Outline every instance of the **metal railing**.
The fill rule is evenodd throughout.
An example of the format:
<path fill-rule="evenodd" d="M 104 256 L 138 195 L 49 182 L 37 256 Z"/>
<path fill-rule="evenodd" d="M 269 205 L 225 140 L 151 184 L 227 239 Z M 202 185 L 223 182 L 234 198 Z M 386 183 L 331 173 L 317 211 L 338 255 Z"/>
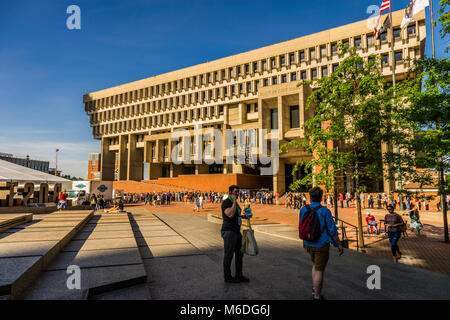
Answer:
<path fill-rule="evenodd" d="M 341 219 L 333 217 L 333 218 L 338 226 L 337 225 L 338 230 L 341 229 L 341 234 L 343 243 L 345 240 L 348 244 L 349 239 L 348 239 L 346 230 L 347 226 L 355 230 L 356 240 L 357 251 L 359 251 L 359 228 Z"/>

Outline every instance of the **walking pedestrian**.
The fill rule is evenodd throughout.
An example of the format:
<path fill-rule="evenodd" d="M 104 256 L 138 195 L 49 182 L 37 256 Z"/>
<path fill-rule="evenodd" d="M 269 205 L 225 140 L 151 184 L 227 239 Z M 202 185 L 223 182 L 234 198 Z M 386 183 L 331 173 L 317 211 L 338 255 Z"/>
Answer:
<path fill-rule="evenodd" d="M 343 247 L 340 241 L 338 232 L 330 210 L 326 207 L 322 207 L 320 203 L 324 191 L 318 187 L 314 187 L 309 191 L 311 203 L 300 210 L 299 226 L 302 222 L 302 220 L 306 213 L 311 213 L 316 214 L 320 223 L 320 238 L 316 241 L 311 241 L 303 240 L 303 246 L 309 254 L 313 263 L 312 271 L 313 289 L 312 293 L 313 297 L 313 300 L 323 300 L 322 292 L 324 273 L 329 257 L 329 248 L 331 243 L 338 248 L 340 256 L 343 254 Z"/>
<path fill-rule="evenodd" d="M 387 209 L 389 213 L 385 215 L 385 222 L 388 227 L 388 236 L 390 243 L 394 262 L 398 262 L 398 261 L 402 256 L 398 244 L 397 244 L 401 236 L 402 229 L 405 224 L 402 218 L 399 214 L 395 213 L 393 205 L 387 205 Z"/>

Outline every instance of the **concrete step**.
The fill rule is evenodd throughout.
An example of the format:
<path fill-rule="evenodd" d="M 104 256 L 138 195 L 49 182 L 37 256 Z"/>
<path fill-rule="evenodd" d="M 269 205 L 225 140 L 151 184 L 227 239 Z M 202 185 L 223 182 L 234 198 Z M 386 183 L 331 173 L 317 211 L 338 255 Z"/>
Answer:
<path fill-rule="evenodd" d="M 24 293 L 24 299 L 40 300 L 49 299 L 79 300 L 84 299 L 113 299 L 115 291 L 117 296 L 124 295 L 128 287 L 140 287 L 134 298 L 144 300 L 149 297 L 144 294 L 146 289 L 139 286 L 147 283 L 147 276 L 127 214 L 95 214 L 85 226 L 49 265 L 34 284 Z M 71 274 L 67 274 L 68 266 L 75 266 L 79 269 L 80 288 L 69 289 L 67 283 Z"/>
<path fill-rule="evenodd" d="M 0 214 L 0 232 L 2 232 L 28 222 L 32 221 L 33 217 L 33 215 L 29 213 L 24 213 L 26 214 Z"/>
<path fill-rule="evenodd" d="M 89 211 L 69 212 L 58 213 L 58 212 L 46 215 L 40 218 L 5 231 L 0 234 L 0 296 L 4 296 L 8 299 L 16 299 L 20 298 L 25 289 L 30 285 L 61 250 L 77 233 L 94 214 Z M 71 223 L 68 225 L 65 219 L 71 219 Z"/>

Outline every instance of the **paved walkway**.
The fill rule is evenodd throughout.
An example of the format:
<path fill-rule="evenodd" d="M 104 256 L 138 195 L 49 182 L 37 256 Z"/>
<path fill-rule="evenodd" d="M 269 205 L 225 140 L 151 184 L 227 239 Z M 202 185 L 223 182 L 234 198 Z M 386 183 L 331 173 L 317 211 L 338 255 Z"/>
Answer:
<path fill-rule="evenodd" d="M 151 299 L 234 299 L 238 300 L 261 299 L 309 300 L 311 296 L 311 270 L 312 264 L 309 257 L 299 241 L 282 236 L 256 231 L 255 234 L 261 253 L 255 257 L 244 256 L 244 274 L 250 277 L 250 284 L 227 284 L 223 282 L 222 262 L 223 256 L 223 241 L 220 235 L 220 224 L 208 222 L 204 213 L 200 215 L 168 213 L 153 213 L 157 217 L 200 252 L 194 252 L 190 249 L 183 254 L 182 250 L 171 256 L 155 256 L 145 261 L 149 282 Z M 401 264 L 396 264 L 392 261 L 348 250 L 340 258 L 336 249 L 332 248 L 330 252 L 330 260 L 325 278 L 324 295 L 329 299 L 449 299 L 449 294 L 450 276 Z M 368 274 L 366 269 L 372 265 L 380 266 L 381 272 L 381 290 L 368 290 L 367 285 Z M 151 215 L 145 208 L 129 208 L 127 209 L 142 219 L 146 214 Z M 271 227 L 264 224 L 264 228 Z"/>
<path fill-rule="evenodd" d="M 415 266 L 450 275 L 450 244 L 443 243 L 443 221 L 441 212 L 421 212 L 421 220 L 424 226 L 424 230 L 422 230 L 420 235 L 409 230 L 407 233 L 408 237 L 404 237 L 400 240 L 399 245 L 403 255 L 399 263 Z M 267 219 L 271 222 L 293 227 L 293 231 L 287 236 L 298 239 L 296 232 L 298 226 L 298 210 L 287 208 L 283 205 L 266 205 L 252 204 L 252 210 L 255 217 Z M 185 215 L 207 216 L 209 214 L 220 214 L 220 204 L 215 204 L 207 203 L 199 213 L 193 211 L 194 204 L 188 203 L 183 203 L 175 202 L 168 206 L 162 206 L 158 207 L 146 206 L 147 212 L 160 213 L 173 213 Z M 368 246 L 362 250 L 367 254 L 392 260 L 392 257 L 388 240 L 384 234 L 380 235 L 365 235 L 365 246 Z M 357 217 L 356 208 L 339 208 L 339 218 L 353 225 L 357 226 Z M 370 209 L 363 209 L 363 226 L 366 226 L 365 221 L 365 214 L 368 210 L 376 217 L 377 221 L 384 218 L 386 210 Z M 356 232 L 348 228 L 347 235 L 350 240 L 350 248 L 356 251 Z M 404 216 L 404 219 L 409 221 L 409 216 Z M 334 212 L 333 208 L 329 209 Z"/>

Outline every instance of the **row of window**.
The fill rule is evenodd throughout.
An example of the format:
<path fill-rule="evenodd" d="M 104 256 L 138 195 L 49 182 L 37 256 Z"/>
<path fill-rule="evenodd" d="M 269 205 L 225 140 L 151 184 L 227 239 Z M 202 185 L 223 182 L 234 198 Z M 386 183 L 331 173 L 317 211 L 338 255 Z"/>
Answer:
<path fill-rule="evenodd" d="M 207 107 L 162 114 L 146 117 L 99 125 L 93 127 L 93 131 L 94 135 L 98 135 L 116 132 L 145 129 L 146 128 L 154 127 L 182 122 L 195 120 L 199 120 L 206 117 L 211 118 L 223 115 L 224 111 L 224 106 L 210 106 L 212 107 Z"/>
<path fill-rule="evenodd" d="M 301 50 L 278 56 L 228 68 L 212 72 L 153 86 L 87 102 L 86 105 L 86 110 L 91 110 L 103 107 L 121 104 L 127 101 L 135 101 L 150 97 L 154 98 L 160 95 L 172 93 L 183 90 L 189 89 L 218 82 L 222 80 L 229 80 L 233 78 L 237 79 L 238 77 L 275 68 L 279 68 L 297 63 L 315 59 L 323 58 L 328 56 L 328 50 L 326 45 L 321 45 L 318 52 L 316 54 L 316 48 L 312 48 Z M 407 27 L 407 37 L 416 35 L 416 26 L 413 24 Z M 367 47 L 374 46 L 376 41 L 372 33 L 367 36 Z M 331 55 L 337 54 L 338 48 L 338 41 L 330 44 Z M 355 37 L 353 45 L 356 47 L 361 47 L 362 41 L 362 37 Z M 383 43 L 387 41 L 387 31 L 380 34 L 379 42 Z M 397 27 L 394 31 L 394 38 L 399 39 L 401 36 L 401 29 Z M 341 41 L 345 44 L 349 44 L 349 40 L 347 39 Z"/>

